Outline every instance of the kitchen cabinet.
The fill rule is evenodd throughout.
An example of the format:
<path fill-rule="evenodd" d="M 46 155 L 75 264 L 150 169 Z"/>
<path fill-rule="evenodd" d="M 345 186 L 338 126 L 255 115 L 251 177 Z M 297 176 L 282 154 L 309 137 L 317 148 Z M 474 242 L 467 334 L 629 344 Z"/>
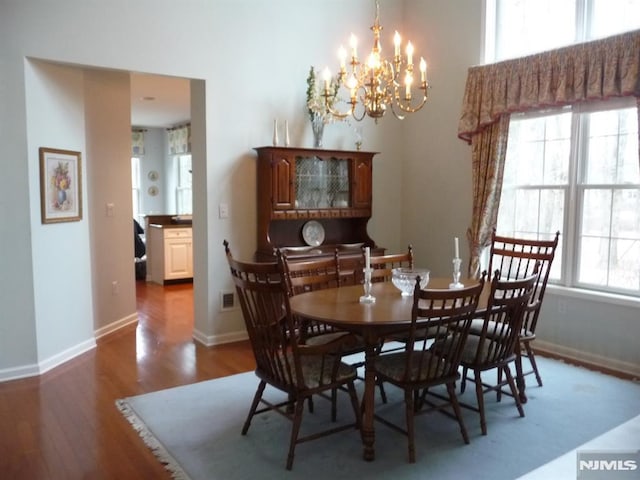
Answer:
<path fill-rule="evenodd" d="M 151 224 L 148 228 L 147 233 L 148 250 L 147 255 L 147 275 L 149 280 L 156 283 L 163 284 L 167 281 L 193 278 L 193 254 L 192 231 L 191 227 L 164 225 Z"/>

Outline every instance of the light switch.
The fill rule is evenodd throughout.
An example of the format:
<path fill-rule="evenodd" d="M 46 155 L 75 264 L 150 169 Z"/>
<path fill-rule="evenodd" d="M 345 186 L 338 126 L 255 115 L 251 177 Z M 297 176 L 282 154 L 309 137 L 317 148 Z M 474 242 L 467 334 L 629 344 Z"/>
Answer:
<path fill-rule="evenodd" d="M 114 215 L 114 210 L 115 206 L 114 203 L 107 203 L 106 206 L 106 216 L 109 217 L 113 217 Z"/>
<path fill-rule="evenodd" d="M 219 218 L 221 219 L 225 219 L 229 217 L 229 213 L 228 204 L 224 203 L 220 203 L 222 204 L 219 204 Z"/>

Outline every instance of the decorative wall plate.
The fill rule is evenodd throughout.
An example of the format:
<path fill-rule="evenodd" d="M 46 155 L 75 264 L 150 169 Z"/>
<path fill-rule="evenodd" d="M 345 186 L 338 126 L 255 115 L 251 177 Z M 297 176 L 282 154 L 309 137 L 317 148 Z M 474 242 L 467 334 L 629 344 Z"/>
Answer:
<path fill-rule="evenodd" d="M 303 226 L 302 231 L 302 235 L 303 239 L 308 245 L 313 246 L 317 246 L 321 245 L 324 241 L 325 237 L 325 232 L 322 224 L 314 220 L 306 222 Z"/>
<path fill-rule="evenodd" d="M 159 191 L 157 187 L 156 186 L 152 186 L 148 188 L 148 194 L 151 196 L 155 196 L 157 195 Z"/>

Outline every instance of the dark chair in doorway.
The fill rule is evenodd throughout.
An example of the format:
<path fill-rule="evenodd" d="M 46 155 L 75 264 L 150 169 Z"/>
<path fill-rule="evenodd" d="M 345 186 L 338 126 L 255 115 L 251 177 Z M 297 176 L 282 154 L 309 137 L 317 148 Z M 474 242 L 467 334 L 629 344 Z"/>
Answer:
<path fill-rule="evenodd" d="M 137 280 L 146 280 L 146 246 L 141 236 L 144 234 L 144 230 L 136 219 L 133 219 L 134 247 L 135 275 Z"/>

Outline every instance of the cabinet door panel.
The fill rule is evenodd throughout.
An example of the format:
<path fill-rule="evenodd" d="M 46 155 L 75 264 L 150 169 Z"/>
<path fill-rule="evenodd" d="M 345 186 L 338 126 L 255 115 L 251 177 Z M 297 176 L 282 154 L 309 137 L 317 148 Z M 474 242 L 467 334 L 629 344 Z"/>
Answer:
<path fill-rule="evenodd" d="M 274 156 L 272 167 L 272 200 L 274 209 L 294 209 L 294 186 L 293 181 L 295 174 L 294 164 L 290 158 L 285 156 Z"/>
<path fill-rule="evenodd" d="M 192 276 L 192 243 L 190 239 L 165 239 L 165 279 L 188 278 Z"/>
<path fill-rule="evenodd" d="M 352 208 L 368 208 L 371 206 L 372 198 L 372 170 L 370 161 L 359 159 L 355 159 L 353 163 L 352 203 Z"/>

